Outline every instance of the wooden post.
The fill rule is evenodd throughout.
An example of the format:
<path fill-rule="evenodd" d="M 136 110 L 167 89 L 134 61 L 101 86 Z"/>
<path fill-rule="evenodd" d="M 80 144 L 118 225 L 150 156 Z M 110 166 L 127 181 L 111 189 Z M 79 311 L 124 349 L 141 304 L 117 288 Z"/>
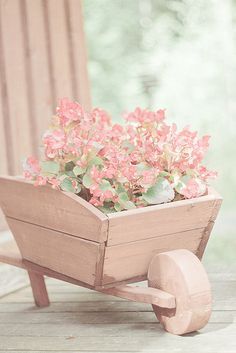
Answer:
<path fill-rule="evenodd" d="M 49 301 L 48 295 L 45 283 L 44 276 L 34 271 L 29 270 L 28 273 L 32 290 L 36 306 L 40 307 L 44 307 L 49 306 L 50 302 Z"/>

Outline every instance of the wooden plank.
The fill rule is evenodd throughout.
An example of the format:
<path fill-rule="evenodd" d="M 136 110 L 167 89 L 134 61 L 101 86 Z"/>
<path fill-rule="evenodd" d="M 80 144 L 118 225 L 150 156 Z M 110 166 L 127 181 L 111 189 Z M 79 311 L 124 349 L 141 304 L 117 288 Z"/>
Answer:
<path fill-rule="evenodd" d="M 35 319 L 33 322 L 19 323 L 0 323 L 0 331 L 2 336 L 28 336 L 29 332 L 31 336 L 37 337 L 41 336 L 52 337 L 70 336 L 81 337 L 109 337 L 120 336 L 124 337 L 129 335 L 138 337 L 144 328 L 145 327 L 147 337 L 156 336 L 157 331 L 161 329 L 159 322 L 157 322 L 153 314 L 144 312 L 142 318 L 138 313 L 133 313 L 133 317 L 136 314 L 137 321 L 134 328 L 131 321 L 130 323 L 126 321 L 126 317 L 129 317 L 130 313 L 123 313 L 122 320 L 118 314 L 119 325 L 116 321 L 116 314 L 112 314 L 100 313 L 101 318 L 101 322 L 98 322 L 99 313 L 89 316 L 90 322 L 85 324 L 81 323 L 78 318 L 78 322 L 69 322 L 73 314 L 69 313 L 61 319 L 61 324 L 56 316 L 56 322 L 40 323 L 41 314 L 37 321 L 37 313 L 34 314 Z M 229 324 L 236 323 L 234 318 L 232 320 L 232 314 L 223 312 L 222 314 L 216 313 L 210 322 L 211 326 L 215 324 Z M 104 317 L 109 318 L 113 318 L 113 322 L 103 322 Z M 51 315 L 51 321 L 53 321 L 53 315 Z M 139 322 L 141 318 L 143 322 Z"/>
<path fill-rule="evenodd" d="M 49 313 L 66 312 L 70 313 L 79 312 L 89 312 L 98 313 L 102 314 L 103 312 L 107 313 L 120 312 L 153 312 L 152 307 L 148 304 L 127 301 L 121 300 L 117 300 L 113 301 L 113 297 L 108 297 L 109 301 L 88 301 L 88 299 L 86 303 L 77 301 L 78 302 L 55 302 L 53 301 L 49 307 L 42 308 L 38 309 L 38 308 L 32 305 L 32 299 L 27 302 L 14 302 L 6 302 L 4 297 L 4 301 L 0 299 L 0 313 L 22 313 L 35 312 L 37 313 L 40 309 L 40 313 Z M 49 288 L 50 297 L 54 300 L 54 295 Z M 69 293 L 64 293 L 65 299 Z"/>
<path fill-rule="evenodd" d="M 157 237 L 197 228 L 202 228 L 207 226 L 212 215 L 213 210 L 215 206 L 215 201 L 217 197 L 214 193 L 210 193 L 207 195 L 199 198 L 174 202 L 160 205 L 150 206 L 143 208 L 110 214 L 108 214 L 109 222 L 109 235 L 107 244 L 110 246 L 145 239 Z"/>
<path fill-rule="evenodd" d="M 3 51 L 5 67 L 5 74 L 7 89 L 7 95 L 9 115 L 8 118 L 11 122 L 11 141 L 8 142 L 13 150 L 12 156 L 14 158 L 8 162 L 14 166 L 13 172 L 16 173 L 21 170 L 22 159 L 26 156 L 32 153 L 33 149 L 32 123 L 34 123 L 29 114 L 27 78 L 27 70 L 29 69 L 26 65 L 26 55 L 25 38 L 23 34 L 23 26 L 24 26 L 21 9 L 22 3 L 20 0 L 10 1 L 12 0 L 8 0 L 1 3 L 2 40 Z"/>
<path fill-rule="evenodd" d="M 105 340 L 104 337 L 95 336 L 85 337 L 67 337 L 63 336 L 55 338 L 42 336 L 37 338 L 28 336 L 23 337 L 21 336 L 10 337 L 4 336 L 1 337 L 1 351 L 18 350 L 37 350 L 39 346 L 42 351 L 59 350 L 71 351 L 102 352 L 141 352 L 177 352 L 189 352 L 190 348 L 192 353 L 213 353 L 217 352 L 228 353 L 233 353 L 236 349 L 235 333 L 236 325 L 232 324 L 226 327 L 224 324 L 215 324 L 212 326 L 208 325 L 208 329 L 202 330 L 201 334 L 184 337 L 177 336 L 164 333 L 162 329 L 157 326 L 154 336 L 147 337 L 147 333 L 144 325 L 143 329 L 133 327 L 133 332 L 138 330 L 139 335 L 133 335 L 128 332 L 123 336 L 116 336 L 111 340 Z M 220 351 L 219 347 L 224 347 Z"/>
<path fill-rule="evenodd" d="M 42 312 L 52 312 L 49 310 L 59 312 L 76 310 L 74 311 L 93 311 L 93 306 L 97 306 L 97 310 L 109 311 L 121 308 L 125 305 L 124 309 L 119 309 L 122 310 L 133 311 L 135 308 L 139 311 L 147 311 L 147 305 L 130 302 L 128 303 L 121 299 L 115 297 L 111 297 L 95 291 L 89 291 L 79 287 L 68 286 L 69 290 L 66 292 L 61 290 L 58 284 L 58 289 L 54 290 L 49 288 L 49 293 L 53 302 L 52 307 L 42 310 Z M 235 295 L 236 287 L 236 281 L 218 282 L 212 282 L 213 296 L 214 301 L 213 306 L 214 310 L 236 311 L 236 299 Z M 15 306 L 10 311 L 12 312 L 17 311 L 16 308 L 21 305 L 28 305 L 29 311 L 33 311 L 33 300 L 30 288 L 26 288 L 16 293 L 14 293 L 0 300 L 0 305 L 4 303 Z M 56 309 L 52 309 L 54 305 Z"/>
<path fill-rule="evenodd" d="M 103 274 L 103 284 L 114 283 L 130 279 L 139 275 L 146 276 L 151 259 L 155 254 L 176 249 L 186 249 L 196 253 L 205 228 L 198 229 L 167 235 L 161 236 L 150 239 L 142 240 L 135 242 L 127 243 L 114 246 L 106 247 L 105 252 Z"/>
<path fill-rule="evenodd" d="M 219 198 L 215 200 L 215 202 L 212 213 L 211 217 L 207 226 L 205 229 L 202 239 L 200 243 L 197 251 L 196 254 L 201 261 L 202 258 L 206 247 L 212 230 L 217 216 L 220 209 L 222 203 L 222 199 L 220 198 Z"/>
<path fill-rule="evenodd" d="M 55 84 L 56 99 L 63 97 L 73 97 L 72 85 L 73 75 L 70 64 L 70 58 L 69 60 L 71 54 L 69 48 L 68 36 L 66 24 L 66 14 L 64 4 L 65 4 L 64 0 L 51 0 L 46 2 L 48 14 L 50 35 L 51 47 L 52 52 L 53 76 Z"/>
<path fill-rule="evenodd" d="M 9 155 L 9 151 L 10 147 L 8 144 L 10 141 L 10 139 L 8 135 L 8 131 L 10 127 L 9 124 L 7 112 L 8 108 L 6 105 L 7 103 L 6 81 L 4 69 L 5 69 L 5 64 L 3 56 L 2 44 L 1 25 L 1 14 L 0 16 L 0 54 L 1 52 L 0 59 L 0 78 L 1 76 L 0 85 L 0 140 L 1 144 L 0 153 L 0 174 L 5 174 L 9 173 L 8 159 L 11 159 L 11 152 Z M 1 227 L 2 219 L 2 215 L 0 213 L 0 229 Z"/>
<path fill-rule="evenodd" d="M 8 223 L 15 237 L 18 246 L 24 259 L 34 262 L 37 264 L 92 285 L 95 283 L 97 259 L 98 257 L 100 245 L 94 242 L 85 240 L 56 231 L 43 228 L 39 226 L 8 218 Z"/>
<path fill-rule="evenodd" d="M 47 44 L 48 40 L 46 33 L 45 19 L 44 18 L 43 4 L 41 0 L 26 0 L 23 2 L 26 23 L 25 24 L 25 31 L 27 35 L 27 46 L 28 54 L 26 58 L 28 66 L 30 65 L 29 79 L 31 88 L 31 99 L 30 103 L 32 112 L 32 119 L 34 119 L 37 130 L 34 131 L 34 137 L 37 148 L 37 156 L 39 153 L 39 148 L 41 144 L 41 137 L 43 133 L 49 125 L 50 118 L 54 111 L 55 107 L 53 99 L 53 94 L 50 79 L 50 73 L 49 56 Z"/>
<path fill-rule="evenodd" d="M 28 270 L 31 270 L 42 274 L 45 276 L 51 277 L 51 278 L 66 282 L 72 284 L 90 289 L 94 288 L 94 286 L 90 285 L 89 284 L 78 280 L 68 276 L 61 273 L 59 273 L 48 268 L 40 266 L 35 263 L 23 259 L 23 261 Z"/>
<path fill-rule="evenodd" d="M 53 189 L 49 186 L 35 188 L 32 183 L 19 178 L 5 177 L 0 177 L 0 200 L 3 211 L 6 216 L 25 221 L 45 227 L 53 229 L 79 237 L 99 242 L 104 242 L 107 237 L 108 218 L 101 212 L 93 206 L 75 194 L 58 191 Z"/>
<path fill-rule="evenodd" d="M 26 303 L 10 303 L 6 302 L 4 297 L 0 302 L 0 313 L 14 313 L 16 314 L 21 313 L 25 313 L 26 316 L 29 313 L 51 313 L 53 317 L 53 313 L 63 313 L 67 312 L 68 316 L 73 316 L 74 312 L 86 313 L 88 312 L 93 313 L 94 316 L 105 315 L 105 317 L 111 316 L 113 315 L 114 322 L 112 323 L 116 324 L 116 317 L 117 313 L 136 312 L 143 313 L 143 320 L 146 322 L 155 322 L 156 318 L 153 314 L 153 309 L 149 304 L 126 301 L 113 301 L 111 296 L 109 297 L 110 301 L 89 301 L 85 304 L 84 302 L 52 302 L 50 306 L 43 308 L 38 308 L 33 305 L 30 301 Z M 210 318 L 210 322 L 214 323 L 218 322 L 225 323 L 235 322 L 236 314 L 236 310 L 225 310 L 222 307 L 221 310 L 213 310 L 212 314 Z M 150 313 L 153 315 L 146 315 L 146 313 Z M 80 324 L 79 320 L 77 324 Z M 125 321 L 125 315 L 124 318 Z"/>
<path fill-rule="evenodd" d="M 41 274 L 31 270 L 29 271 L 28 272 L 29 278 L 30 280 L 31 288 L 36 306 L 41 307 L 46 307 L 50 304 L 48 295 L 45 283 L 44 276 Z"/>
<path fill-rule="evenodd" d="M 119 286 L 107 289 L 101 290 L 103 293 L 119 297 L 133 301 L 152 304 L 160 307 L 167 308 L 176 308 L 175 297 L 168 293 L 158 289 L 138 286 L 132 286 L 122 285 L 124 286 Z"/>
<path fill-rule="evenodd" d="M 96 325 L 119 325 L 136 323 L 137 324 L 157 324 L 158 322 L 152 310 L 139 312 L 134 310 L 106 312 L 96 311 L 97 312 L 87 311 L 80 311 L 81 308 L 73 312 L 67 312 L 65 305 L 64 307 L 64 312 L 44 312 L 43 309 L 35 309 L 30 312 L 18 312 L 0 313 L 1 322 L 0 324 L 0 328 L 5 324 L 14 326 L 15 325 L 29 325 L 33 324 L 38 326 L 42 325 L 57 325 L 61 324 L 61 326 L 68 325 L 79 326 L 93 324 L 96 331 Z M 235 311 L 227 312 L 216 312 L 214 311 L 209 323 L 236 323 L 236 320 L 234 316 Z M 100 302 L 96 302 L 97 306 L 99 306 Z M 82 304 L 86 309 L 86 303 Z M 47 332 L 43 334 L 47 336 Z M 0 330 L 0 337 L 2 333 Z M 78 331 L 77 335 L 79 335 Z"/>

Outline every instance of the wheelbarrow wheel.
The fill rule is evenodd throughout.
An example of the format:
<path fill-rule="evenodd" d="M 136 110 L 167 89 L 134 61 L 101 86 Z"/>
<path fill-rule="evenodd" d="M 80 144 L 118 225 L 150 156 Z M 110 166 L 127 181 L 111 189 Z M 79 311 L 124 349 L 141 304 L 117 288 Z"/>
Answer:
<path fill-rule="evenodd" d="M 187 250 L 181 249 L 162 253 L 155 255 L 150 264 L 148 274 L 148 283 L 149 287 L 157 288 L 167 292 L 175 296 L 176 300 L 176 309 L 163 309 L 153 304 L 153 309 L 158 319 L 165 329 L 167 331 L 174 334 L 180 335 L 198 330 L 204 327 L 207 323 L 211 314 L 212 298 L 210 284 L 205 270 L 199 259 L 192 253 Z"/>

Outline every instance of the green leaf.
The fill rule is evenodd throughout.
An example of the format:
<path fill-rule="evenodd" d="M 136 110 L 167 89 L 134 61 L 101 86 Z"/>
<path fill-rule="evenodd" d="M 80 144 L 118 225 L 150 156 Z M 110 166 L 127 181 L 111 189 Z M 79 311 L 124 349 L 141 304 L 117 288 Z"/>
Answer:
<path fill-rule="evenodd" d="M 174 191 L 167 179 L 162 178 L 158 178 L 157 183 L 153 186 L 148 189 L 147 192 L 142 195 L 142 198 L 149 204 L 156 204 L 165 203 L 173 200 L 175 195 Z"/>
<path fill-rule="evenodd" d="M 165 177 L 170 175 L 170 173 L 165 171 L 163 171 L 159 173 L 160 178 L 161 177 Z"/>
<path fill-rule="evenodd" d="M 123 149 L 124 148 L 128 148 L 127 149 L 130 154 L 135 148 L 135 146 L 128 140 L 124 140 L 121 145 Z"/>
<path fill-rule="evenodd" d="M 96 156 L 94 157 L 89 161 L 88 165 L 89 167 L 95 165 L 103 165 L 103 161 L 100 157 Z"/>
<path fill-rule="evenodd" d="M 121 209 L 119 209 L 119 211 L 123 209 L 131 209 L 136 208 L 135 204 L 131 201 L 130 202 L 129 197 L 127 193 L 128 192 L 122 192 L 120 193 L 118 198 L 119 202 L 118 204 L 120 205 Z M 118 208 L 119 208 L 119 206 L 115 204 L 115 209 Z"/>
<path fill-rule="evenodd" d="M 63 191 L 65 191 L 75 193 L 76 191 L 72 184 L 72 182 L 69 178 L 65 178 L 61 183 L 60 186 Z"/>
<path fill-rule="evenodd" d="M 71 162 L 67 162 L 65 165 L 65 171 L 72 171 L 74 167 L 74 165 L 75 165 L 73 161 L 69 161 Z"/>
<path fill-rule="evenodd" d="M 75 166 L 73 169 L 73 172 L 76 176 L 79 175 L 83 174 L 86 170 L 86 168 L 83 168 L 79 166 Z"/>
<path fill-rule="evenodd" d="M 78 195 L 81 191 L 81 185 L 79 184 L 77 184 L 76 192 Z"/>
<path fill-rule="evenodd" d="M 119 212 L 123 209 L 121 205 L 119 204 L 121 203 L 115 203 L 114 207 L 117 212 Z"/>
<path fill-rule="evenodd" d="M 123 185 L 119 183 L 120 184 L 116 184 L 116 190 L 118 194 L 123 193 L 121 192 L 126 192 L 126 191 Z"/>
<path fill-rule="evenodd" d="M 75 175 L 73 171 L 67 171 L 66 170 L 65 175 L 70 177 L 75 178 Z"/>
<path fill-rule="evenodd" d="M 105 179 L 103 179 L 99 185 L 101 191 L 104 191 L 109 190 L 113 191 L 113 189 L 109 181 Z"/>
<path fill-rule="evenodd" d="M 60 164 L 54 161 L 42 161 L 41 164 L 41 166 L 43 173 L 56 174 L 58 174 L 60 170 Z"/>
<path fill-rule="evenodd" d="M 127 201 L 128 202 L 125 202 L 124 207 L 126 210 L 127 208 L 127 210 L 136 208 L 135 204 L 131 201 Z"/>
<path fill-rule="evenodd" d="M 129 198 L 127 193 L 125 192 L 121 192 L 119 195 L 119 201 L 122 205 L 123 204 L 128 201 L 129 201 Z"/>
<path fill-rule="evenodd" d="M 82 182 L 85 187 L 88 188 L 92 185 L 92 179 L 90 175 L 89 174 L 85 174 L 83 177 L 83 178 Z"/>
<path fill-rule="evenodd" d="M 146 170 L 150 170 L 151 168 L 149 165 L 143 162 L 140 163 L 136 165 L 138 171 L 141 172 Z"/>
<path fill-rule="evenodd" d="M 187 175 L 183 175 L 185 176 L 182 176 L 179 180 L 178 184 L 175 186 L 175 190 L 179 193 L 181 194 L 182 190 L 182 189 L 186 187 L 186 185 L 191 178 L 191 176 Z"/>
<path fill-rule="evenodd" d="M 116 211 L 113 207 L 105 206 L 99 206 L 98 209 L 102 212 L 106 214 L 113 213 L 117 212 Z"/>

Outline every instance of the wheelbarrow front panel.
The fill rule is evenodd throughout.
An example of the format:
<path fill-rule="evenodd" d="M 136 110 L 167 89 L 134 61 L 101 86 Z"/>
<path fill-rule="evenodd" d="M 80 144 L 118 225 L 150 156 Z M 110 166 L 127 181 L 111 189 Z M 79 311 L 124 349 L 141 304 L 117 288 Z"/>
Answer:
<path fill-rule="evenodd" d="M 138 280 L 146 279 L 149 264 L 154 255 L 163 252 L 178 249 L 185 249 L 189 250 L 195 254 L 201 259 L 211 231 L 218 213 L 223 198 L 213 190 L 209 189 L 207 195 L 197 198 L 189 200 L 185 200 L 159 205 L 116 213 L 108 215 L 109 221 L 109 228 L 107 244 L 105 251 L 102 285 L 121 281 Z"/>
<path fill-rule="evenodd" d="M 123 212 L 108 214 L 109 222 L 109 233 L 107 241 L 108 246 L 110 246 L 162 236 L 177 233 L 184 232 L 189 230 L 205 228 L 208 224 L 210 220 L 215 220 L 216 216 L 216 211 L 218 211 L 221 198 L 215 191 L 208 189 L 208 194 L 198 198 L 173 202 L 136 209 Z"/>
<path fill-rule="evenodd" d="M 146 279 L 149 265 L 154 255 L 160 253 L 172 250 L 181 249 L 186 249 L 196 254 L 205 232 L 205 227 L 197 229 L 155 237 L 150 239 L 135 241 L 105 248 L 105 254 L 102 283 L 104 285 L 112 283 L 125 281 L 135 277 L 138 280 L 142 280 Z"/>

